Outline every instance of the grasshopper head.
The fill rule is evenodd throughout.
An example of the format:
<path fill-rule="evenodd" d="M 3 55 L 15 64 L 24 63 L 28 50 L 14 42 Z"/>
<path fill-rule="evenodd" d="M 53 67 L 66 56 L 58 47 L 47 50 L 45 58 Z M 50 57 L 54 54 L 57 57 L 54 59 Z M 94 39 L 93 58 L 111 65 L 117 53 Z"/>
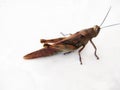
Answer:
<path fill-rule="evenodd" d="M 93 27 L 94 32 L 95 32 L 94 36 L 95 38 L 98 34 L 100 30 L 100 26 L 96 25 Z"/>

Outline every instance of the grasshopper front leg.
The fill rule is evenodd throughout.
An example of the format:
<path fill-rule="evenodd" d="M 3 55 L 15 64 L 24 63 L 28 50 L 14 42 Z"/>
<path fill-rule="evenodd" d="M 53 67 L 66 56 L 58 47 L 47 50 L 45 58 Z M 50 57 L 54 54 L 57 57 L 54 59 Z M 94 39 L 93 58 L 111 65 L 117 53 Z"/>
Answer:
<path fill-rule="evenodd" d="M 91 39 L 90 41 L 93 46 L 95 50 L 94 55 L 95 55 L 98 60 L 99 58 L 97 54 L 96 55 L 97 49 L 95 45 Z"/>
<path fill-rule="evenodd" d="M 82 63 L 81 54 L 80 54 L 83 49 L 84 49 L 85 45 L 83 45 L 82 48 L 81 47 L 79 51 L 78 51 L 80 63 L 82 66 Z"/>

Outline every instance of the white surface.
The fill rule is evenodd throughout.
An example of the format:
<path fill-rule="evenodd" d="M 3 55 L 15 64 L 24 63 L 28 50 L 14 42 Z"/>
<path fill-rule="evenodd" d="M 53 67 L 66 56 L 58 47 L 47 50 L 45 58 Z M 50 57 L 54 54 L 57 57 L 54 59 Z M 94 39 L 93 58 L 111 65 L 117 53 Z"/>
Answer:
<path fill-rule="evenodd" d="M 61 37 L 60 32 L 67 33 L 73 33 L 78 31 L 84 28 L 87 28 L 97 24 L 99 25 L 102 21 L 106 14 L 110 5 L 112 6 L 110 13 L 103 26 L 120 22 L 120 0 L 111 0 L 111 2 L 108 0 L 0 0 L 0 59 L 0 90 L 120 90 L 120 26 L 116 26 L 107 28 L 101 30 L 100 34 L 94 39 L 94 43 L 95 43 L 98 49 L 98 53 L 100 60 L 98 61 L 94 56 L 94 50 L 90 42 L 83 51 L 82 54 L 83 65 L 80 65 L 77 51 L 65 56 L 61 54 L 54 56 L 46 58 L 41 58 L 34 60 L 27 61 L 22 58 L 25 54 L 38 49 L 42 48 L 42 44 L 39 43 L 40 38 L 50 38 Z"/>

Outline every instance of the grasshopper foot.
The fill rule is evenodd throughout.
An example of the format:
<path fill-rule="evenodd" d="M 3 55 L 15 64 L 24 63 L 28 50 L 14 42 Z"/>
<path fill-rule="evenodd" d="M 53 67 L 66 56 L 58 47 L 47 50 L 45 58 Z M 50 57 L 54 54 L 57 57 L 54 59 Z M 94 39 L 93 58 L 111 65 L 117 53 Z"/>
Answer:
<path fill-rule="evenodd" d="M 68 54 L 74 51 L 68 51 L 70 52 L 65 52 L 64 55 Z"/>

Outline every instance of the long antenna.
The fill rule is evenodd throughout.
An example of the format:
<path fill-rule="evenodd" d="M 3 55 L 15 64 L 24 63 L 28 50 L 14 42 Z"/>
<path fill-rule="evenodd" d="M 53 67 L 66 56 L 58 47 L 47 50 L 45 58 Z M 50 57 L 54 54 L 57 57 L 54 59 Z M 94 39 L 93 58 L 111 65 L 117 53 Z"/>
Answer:
<path fill-rule="evenodd" d="M 101 27 L 101 29 L 104 28 L 113 26 L 120 25 L 120 23 L 115 23 L 117 24 L 113 24 Z"/>
<path fill-rule="evenodd" d="M 102 25 L 106 19 L 111 9 L 111 5 L 105 17 L 100 25 L 101 27 Z"/>

